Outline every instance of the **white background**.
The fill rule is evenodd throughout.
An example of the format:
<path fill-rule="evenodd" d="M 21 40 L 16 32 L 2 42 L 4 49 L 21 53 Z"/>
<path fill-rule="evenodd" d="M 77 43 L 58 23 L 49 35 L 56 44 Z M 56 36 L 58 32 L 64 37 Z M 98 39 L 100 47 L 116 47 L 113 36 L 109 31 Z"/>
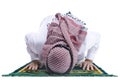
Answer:
<path fill-rule="evenodd" d="M 101 40 L 100 47 L 94 60 L 94 61 L 97 65 L 101 67 L 107 72 L 110 74 L 113 74 L 118 75 L 118 80 L 120 73 L 120 65 L 119 67 L 120 61 L 119 63 L 120 57 L 119 58 L 120 50 L 120 35 L 119 37 L 120 31 L 120 4 L 119 0 L 0 0 L 0 72 L 1 80 L 24 80 L 28 79 L 31 80 L 36 79 L 40 80 L 41 78 L 40 77 L 36 78 L 22 77 L 2 77 L 1 75 L 3 74 L 7 74 L 17 69 L 21 66 L 25 64 L 30 61 L 30 57 L 27 52 L 25 43 L 24 38 L 25 34 L 29 32 L 38 31 L 39 29 L 40 22 L 41 22 L 43 18 L 49 15 L 54 14 L 58 12 L 60 12 L 64 13 L 70 11 L 76 16 L 87 23 L 87 27 L 91 30 L 99 32 L 101 35 Z M 78 79 L 86 80 L 87 78 L 88 77 L 82 78 L 84 77 L 70 77 L 71 80 Z M 100 79 L 109 79 L 111 79 L 109 78 L 104 78 L 104 77 Z M 54 80 L 51 78 L 42 78 L 45 79 L 49 79 Z M 63 77 L 62 77 L 62 79 L 67 79 Z M 97 78 L 89 78 L 91 79 L 95 79 Z M 112 79 L 116 79 L 117 78 L 110 78 Z M 58 79 L 60 78 L 56 78 L 54 79 Z"/>

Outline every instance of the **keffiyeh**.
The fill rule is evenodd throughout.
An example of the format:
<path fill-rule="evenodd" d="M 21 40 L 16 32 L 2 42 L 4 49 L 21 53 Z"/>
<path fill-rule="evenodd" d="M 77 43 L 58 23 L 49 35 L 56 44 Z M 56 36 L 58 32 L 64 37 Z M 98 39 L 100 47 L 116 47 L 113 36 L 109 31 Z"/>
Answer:
<path fill-rule="evenodd" d="M 74 20 L 69 17 L 70 16 L 64 15 L 64 16 L 59 13 L 58 13 L 55 15 L 56 19 L 49 24 L 48 27 L 47 39 L 43 47 L 42 52 L 42 58 L 44 65 L 45 65 L 48 72 L 57 73 L 67 73 L 72 69 L 73 69 L 77 61 L 77 54 L 81 46 L 81 45 L 85 39 L 87 32 L 85 27 L 81 25 L 76 23 Z"/>

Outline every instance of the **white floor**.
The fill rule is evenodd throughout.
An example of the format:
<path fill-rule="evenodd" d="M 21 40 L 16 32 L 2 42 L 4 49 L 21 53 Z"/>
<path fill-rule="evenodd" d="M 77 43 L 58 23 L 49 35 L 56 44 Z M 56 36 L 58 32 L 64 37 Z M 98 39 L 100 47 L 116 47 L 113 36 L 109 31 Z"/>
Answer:
<path fill-rule="evenodd" d="M 107 72 L 111 74 L 120 75 L 120 61 L 119 63 L 120 57 L 119 58 L 120 50 L 120 38 L 119 33 L 120 35 L 120 28 L 119 30 L 120 24 L 119 20 L 120 22 L 119 0 L 92 0 L 65 0 L 42 0 L 44 1 L 36 0 L 19 0 L 21 1 L 13 0 L 4 0 L 0 1 L 0 55 L 0 75 L 9 73 L 13 71 L 31 60 L 26 50 L 26 46 L 25 44 L 24 37 L 26 33 L 34 31 L 38 31 L 41 20 L 45 17 L 49 15 L 54 14 L 57 12 L 61 12 L 63 13 L 69 11 L 70 11 L 75 15 L 87 23 L 87 27 L 91 30 L 99 32 L 101 35 L 101 40 L 100 47 L 94 60 L 94 62 L 100 66 Z M 16 80 L 16 78 L 6 78 L 0 77 L 1 79 L 8 80 Z M 32 79 L 36 79 L 34 78 L 29 78 Z M 22 78 L 25 79 L 27 78 Z M 38 79 L 40 78 L 35 78 Z M 80 78 L 75 78 L 78 79 Z M 108 79 L 110 78 L 105 78 Z"/>

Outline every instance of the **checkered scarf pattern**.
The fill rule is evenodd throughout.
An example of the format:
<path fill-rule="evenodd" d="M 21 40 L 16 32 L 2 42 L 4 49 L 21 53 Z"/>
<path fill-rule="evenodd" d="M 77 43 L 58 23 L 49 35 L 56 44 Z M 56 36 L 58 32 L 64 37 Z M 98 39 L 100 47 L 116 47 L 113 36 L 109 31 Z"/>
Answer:
<path fill-rule="evenodd" d="M 84 40 L 86 36 L 87 32 L 84 30 L 82 25 L 79 25 L 76 23 L 71 19 L 67 16 L 63 16 L 59 13 L 58 12 L 55 16 L 57 19 L 55 21 L 51 22 L 52 23 L 48 25 L 48 31 L 47 40 L 44 45 L 42 51 L 42 58 L 44 65 L 45 65 L 48 72 L 59 73 L 65 73 L 70 71 L 75 65 L 77 61 L 77 57 L 79 49 Z M 57 45 L 64 45 L 60 47 L 54 47 Z M 63 46 L 69 46 L 70 49 L 65 49 L 67 48 Z"/>

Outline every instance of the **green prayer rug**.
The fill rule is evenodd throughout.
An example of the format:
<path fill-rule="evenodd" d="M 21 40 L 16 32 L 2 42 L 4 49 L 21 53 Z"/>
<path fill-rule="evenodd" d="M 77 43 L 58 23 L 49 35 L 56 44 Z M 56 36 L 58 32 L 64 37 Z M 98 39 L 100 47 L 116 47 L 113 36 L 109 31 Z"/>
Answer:
<path fill-rule="evenodd" d="M 13 76 L 11 77 L 18 76 L 24 76 L 35 77 L 50 76 L 59 76 L 57 77 L 62 76 L 79 76 L 77 77 L 84 76 L 93 76 L 91 77 L 100 76 L 104 76 L 102 77 L 107 76 L 116 77 L 116 75 L 109 74 L 106 72 L 101 68 L 95 64 L 94 65 L 99 69 L 97 70 L 91 71 L 83 70 L 78 66 L 76 65 L 73 70 L 69 71 L 71 72 L 67 74 L 50 74 L 46 72 L 45 67 L 43 67 L 36 71 L 29 71 L 24 69 L 24 67 L 28 64 L 30 63 L 27 63 L 27 64 L 19 68 L 13 72 L 5 75 L 1 75 L 6 77 L 9 76 Z"/>

